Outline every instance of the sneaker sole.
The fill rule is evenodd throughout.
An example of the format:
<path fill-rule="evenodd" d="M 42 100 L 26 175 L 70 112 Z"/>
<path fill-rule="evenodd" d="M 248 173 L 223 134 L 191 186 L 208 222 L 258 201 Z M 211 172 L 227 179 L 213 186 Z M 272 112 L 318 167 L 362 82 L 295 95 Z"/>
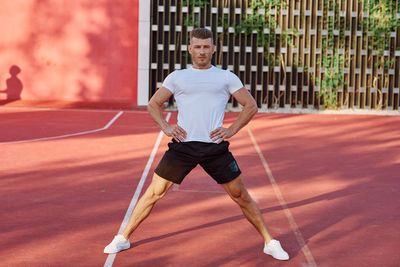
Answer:
<path fill-rule="evenodd" d="M 281 258 L 273 256 L 272 253 L 267 253 L 269 252 L 264 251 L 265 254 L 269 255 L 275 259 L 280 260 L 289 260 L 290 258 L 289 257 Z"/>
<path fill-rule="evenodd" d="M 104 253 L 107 254 L 114 254 L 120 252 L 124 250 L 126 250 L 130 248 L 130 244 L 128 245 L 122 247 L 121 246 L 119 250 L 110 250 L 104 249 Z"/>

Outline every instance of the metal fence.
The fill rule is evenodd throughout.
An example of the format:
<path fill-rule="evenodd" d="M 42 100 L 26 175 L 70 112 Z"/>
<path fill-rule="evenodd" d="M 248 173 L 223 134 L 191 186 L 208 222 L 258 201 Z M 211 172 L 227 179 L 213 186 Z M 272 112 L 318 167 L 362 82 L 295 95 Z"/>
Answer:
<path fill-rule="evenodd" d="M 212 62 L 215 66 L 230 70 L 237 74 L 256 100 L 260 109 L 281 108 L 298 108 L 320 109 L 325 108 L 330 100 L 334 100 L 334 107 L 343 108 L 397 110 L 399 106 L 400 64 L 400 27 L 389 27 L 387 23 L 400 23 L 400 4 L 396 1 L 389 1 L 386 9 L 373 4 L 378 1 L 336 0 L 295 0 L 291 1 L 267 0 L 213 0 L 207 1 L 183 0 L 152 0 L 151 11 L 150 96 L 154 93 L 168 74 L 174 70 L 188 67 L 191 63 L 188 48 L 189 32 L 196 26 L 206 27 L 212 30 L 217 49 Z M 233 106 L 238 105 L 232 100 Z M 329 93 L 331 98 L 325 98 Z"/>

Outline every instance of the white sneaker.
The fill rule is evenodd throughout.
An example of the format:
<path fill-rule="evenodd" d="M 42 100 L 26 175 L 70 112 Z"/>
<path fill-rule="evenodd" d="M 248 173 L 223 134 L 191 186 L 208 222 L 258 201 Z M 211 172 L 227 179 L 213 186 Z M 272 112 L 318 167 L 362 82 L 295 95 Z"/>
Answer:
<path fill-rule="evenodd" d="M 125 238 L 123 235 L 119 234 L 117 235 L 116 235 L 110 244 L 105 247 L 104 252 L 104 253 L 109 254 L 116 253 L 130 248 L 130 244 L 129 240 L 125 239 Z"/>
<path fill-rule="evenodd" d="M 267 244 L 265 244 L 263 252 L 266 254 L 270 255 L 274 258 L 280 260 L 288 260 L 289 258 L 289 256 L 287 252 L 285 252 L 281 246 L 279 241 L 274 239 L 273 239 Z"/>

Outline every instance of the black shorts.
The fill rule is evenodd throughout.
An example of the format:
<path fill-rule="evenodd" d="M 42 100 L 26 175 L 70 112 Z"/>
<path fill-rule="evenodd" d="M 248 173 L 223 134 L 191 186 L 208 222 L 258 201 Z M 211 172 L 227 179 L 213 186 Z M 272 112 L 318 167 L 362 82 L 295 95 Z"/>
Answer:
<path fill-rule="evenodd" d="M 163 178 L 178 184 L 180 184 L 189 172 L 199 164 L 200 164 L 205 171 L 219 184 L 230 182 L 239 176 L 241 172 L 233 156 L 229 150 L 229 142 L 224 141 L 219 144 L 199 142 L 177 142 L 174 140 L 168 144 L 169 150 L 167 150 L 155 170 L 156 174 Z"/>

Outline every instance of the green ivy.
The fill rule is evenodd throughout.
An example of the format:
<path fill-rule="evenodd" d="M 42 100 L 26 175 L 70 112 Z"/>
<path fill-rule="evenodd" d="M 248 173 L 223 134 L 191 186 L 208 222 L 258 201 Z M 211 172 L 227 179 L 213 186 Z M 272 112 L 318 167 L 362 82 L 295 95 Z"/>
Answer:
<path fill-rule="evenodd" d="M 381 86 L 376 86 L 379 84 L 376 82 L 382 79 L 385 88 L 389 82 L 387 72 L 387 70 L 394 67 L 395 58 L 393 57 L 385 56 L 384 52 L 390 50 L 390 36 L 392 32 L 396 32 L 400 27 L 400 19 L 397 18 L 397 12 L 400 12 L 400 4 L 397 11 L 396 8 L 397 1 L 387 0 L 368 0 L 370 1 L 365 1 L 363 11 L 369 13 L 368 18 L 364 18 L 361 22 L 364 28 L 368 28 L 368 50 L 376 51 L 375 66 L 379 69 L 383 70 L 385 74 L 383 76 L 377 75 L 373 76 L 371 86 L 376 88 L 378 93 L 378 104 L 377 108 L 381 108 L 382 102 L 382 90 Z M 371 57 L 367 60 L 371 62 Z"/>
<path fill-rule="evenodd" d="M 270 15 L 270 11 L 274 9 L 278 16 L 282 9 L 287 7 L 287 2 L 280 0 L 254 0 L 249 3 L 247 10 L 251 10 L 250 14 L 246 13 L 241 23 L 237 25 L 232 25 L 235 29 L 235 34 L 240 34 L 251 35 L 256 32 L 257 46 L 264 47 L 266 52 L 266 59 L 273 64 L 269 67 L 280 64 L 280 60 L 276 61 L 272 60 L 273 55 L 269 55 L 269 47 L 275 47 L 275 44 L 279 41 L 283 45 L 287 44 L 293 47 L 293 38 L 299 36 L 297 29 L 291 28 L 283 31 L 279 34 L 276 33 L 277 25 L 274 16 Z M 265 30 L 269 30 L 269 34 L 264 33 Z M 278 53 L 277 52 L 279 58 L 279 51 Z"/>
<path fill-rule="evenodd" d="M 391 32 L 395 32 L 400 26 L 400 21 L 396 15 L 396 1 L 388 0 L 371 0 L 365 1 L 364 8 L 364 12 L 369 12 L 368 18 L 362 20 L 361 22 L 364 28 L 368 28 L 369 35 L 370 35 L 368 39 L 369 43 L 368 49 L 377 51 L 378 60 L 375 65 L 377 67 L 382 68 L 386 70 L 394 63 L 394 58 L 388 61 L 388 60 L 384 58 L 384 51 L 390 49 L 390 36 Z"/>
<path fill-rule="evenodd" d="M 195 19 L 195 18 L 192 11 L 196 7 L 203 8 L 210 3 L 208 2 L 210 1 L 192 0 L 185 0 L 183 1 L 182 2 L 182 6 L 187 7 L 188 7 L 188 15 L 183 20 L 183 25 L 188 26 L 199 27 L 201 26 L 199 21 Z"/>
<path fill-rule="evenodd" d="M 344 80 L 344 75 L 343 70 L 345 59 L 344 55 L 339 55 L 339 48 L 344 50 L 345 46 L 343 41 L 344 39 L 344 34 L 343 27 L 339 32 L 339 36 L 335 37 L 334 31 L 339 23 L 339 3 L 334 0 L 325 1 L 322 29 L 327 31 L 327 35 L 322 37 L 322 52 L 320 61 L 318 62 L 324 70 L 324 72 L 321 76 L 321 80 L 316 78 L 315 81 L 315 85 L 320 87 L 320 91 L 316 93 L 319 98 L 322 98 L 323 107 L 329 109 L 335 109 L 339 107 L 339 103 L 337 102 L 338 90 L 348 84 Z M 334 12 L 334 16 L 329 16 L 329 12 Z"/>
<path fill-rule="evenodd" d="M 282 46 L 288 45 L 293 47 L 293 38 L 299 36 L 299 32 L 295 28 L 291 28 L 277 32 L 278 25 L 275 19 L 275 15 L 271 15 L 273 9 L 278 17 L 282 9 L 286 9 L 287 5 L 286 1 L 278 0 L 253 0 L 248 3 L 247 11 L 243 18 L 240 24 L 234 26 L 236 35 L 240 34 L 249 35 L 256 34 L 257 47 L 264 47 L 264 56 L 268 63 L 271 72 L 275 66 L 285 66 L 284 57 L 282 56 L 279 48 L 275 50 L 275 53 L 270 53 L 270 47 L 276 47 L 278 43 Z M 283 94 L 274 95 L 274 101 L 276 105 L 279 101 Z"/>
<path fill-rule="evenodd" d="M 208 3 L 209 5 L 209 1 L 195 0 L 185 0 L 183 1 L 182 2 L 182 6 L 187 6 L 192 8 L 197 7 L 204 8 Z"/>

